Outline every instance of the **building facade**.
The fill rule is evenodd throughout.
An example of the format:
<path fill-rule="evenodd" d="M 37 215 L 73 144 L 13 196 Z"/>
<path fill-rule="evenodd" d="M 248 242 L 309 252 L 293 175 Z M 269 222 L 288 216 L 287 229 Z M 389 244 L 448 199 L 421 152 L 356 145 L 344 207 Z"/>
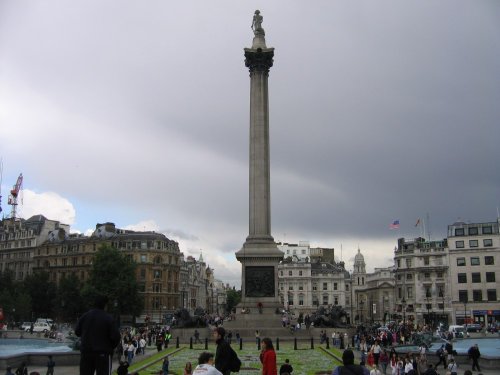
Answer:
<path fill-rule="evenodd" d="M 428 241 L 420 237 L 412 240 L 398 239 L 398 245 L 395 250 L 394 261 L 394 273 L 396 286 L 395 291 L 395 317 L 417 324 L 428 324 L 435 325 L 439 322 L 452 323 L 451 289 L 448 283 L 451 271 L 448 262 L 448 255 L 447 240 Z"/>
<path fill-rule="evenodd" d="M 485 325 L 500 321 L 500 303 L 498 299 L 499 282 L 496 275 L 500 275 L 500 236 L 499 232 L 500 218 L 495 222 L 471 223 L 457 222 L 448 226 L 449 263 L 451 270 L 449 280 L 452 309 L 452 319 L 456 324 L 477 323 Z"/>

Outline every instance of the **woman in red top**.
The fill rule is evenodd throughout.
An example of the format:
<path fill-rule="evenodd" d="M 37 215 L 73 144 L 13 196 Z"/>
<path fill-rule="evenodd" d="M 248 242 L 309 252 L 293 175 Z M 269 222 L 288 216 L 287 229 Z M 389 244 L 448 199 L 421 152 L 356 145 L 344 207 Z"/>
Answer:
<path fill-rule="evenodd" d="M 277 375 L 276 353 L 275 352 L 271 339 L 266 337 L 262 339 L 262 349 L 260 355 L 260 360 L 262 364 L 262 375 Z"/>

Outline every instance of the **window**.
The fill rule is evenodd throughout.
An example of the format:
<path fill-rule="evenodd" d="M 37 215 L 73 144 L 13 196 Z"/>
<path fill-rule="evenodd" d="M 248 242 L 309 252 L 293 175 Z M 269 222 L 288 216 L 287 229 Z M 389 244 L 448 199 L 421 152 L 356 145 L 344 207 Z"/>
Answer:
<path fill-rule="evenodd" d="M 438 290 L 438 297 L 444 297 L 445 290 L 445 286 L 443 285 L 439 285 L 437 286 Z"/>
<path fill-rule="evenodd" d="M 317 285 L 315 282 L 312 287 L 313 291 L 317 291 Z"/>
<path fill-rule="evenodd" d="M 428 257 L 424 257 L 424 265 L 429 265 L 430 263 L 430 258 Z"/>
<path fill-rule="evenodd" d="M 408 286 L 407 289 L 407 298 L 409 299 L 413 298 L 413 288 L 410 286 Z"/>
<path fill-rule="evenodd" d="M 457 266 L 466 266 L 466 264 L 465 257 L 459 257 L 461 258 L 457 258 Z"/>
<path fill-rule="evenodd" d="M 464 228 L 455 228 L 455 236 L 463 236 L 465 232 L 464 233 Z"/>
<path fill-rule="evenodd" d="M 303 306 L 304 304 L 304 297 L 303 295 L 299 295 L 299 305 Z"/>
<path fill-rule="evenodd" d="M 465 273 L 458 273 L 458 283 L 467 283 L 467 274 Z"/>
<path fill-rule="evenodd" d="M 425 272 L 424 275 L 424 279 L 428 280 L 429 278 L 430 280 L 430 273 L 429 272 Z"/>
<path fill-rule="evenodd" d="M 472 248 L 478 247 L 478 240 L 469 240 L 469 246 Z"/>
<path fill-rule="evenodd" d="M 292 291 L 293 291 L 293 285 L 289 285 L 289 290 Z"/>
<path fill-rule="evenodd" d="M 455 242 L 456 248 L 464 248 L 464 241 L 457 241 Z"/>
<path fill-rule="evenodd" d="M 323 283 L 323 290 L 327 290 L 327 283 Z"/>
<path fill-rule="evenodd" d="M 482 233 L 485 234 L 492 234 L 492 227 L 490 226 L 486 226 L 482 228 Z"/>
<path fill-rule="evenodd" d="M 334 283 L 334 290 L 337 290 L 338 288 L 338 283 Z"/>
<path fill-rule="evenodd" d="M 441 271 L 437 272 L 437 278 L 443 278 L 443 273 L 444 272 Z"/>
<path fill-rule="evenodd" d="M 413 279 L 413 275 L 411 274 L 407 274 L 406 277 L 407 280 L 412 280 Z"/>
<path fill-rule="evenodd" d="M 406 259 L 406 267 L 409 268 L 413 265 L 412 264 L 411 259 Z"/>
<path fill-rule="evenodd" d="M 478 235 L 478 227 L 470 227 L 468 231 L 469 235 Z"/>
<path fill-rule="evenodd" d="M 158 283 L 154 283 L 156 284 L 153 284 L 153 291 L 156 293 L 161 293 L 162 285 Z"/>
<path fill-rule="evenodd" d="M 400 268 L 401 266 L 401 264 L 400 259 L 397 259 L 397 267 Z"/>
<path fill-rule="evenodd" d="M 488 301 L 495 301 L 497 300 L 497 296 L 496 289 L 488 289 L 487 291 L 487 295 Z"/>
<path fill-rule="evenodd" d="M 478 273 L 474 272 L 476 273 L 472 273 L 471 277 L 472 281 L 472 283 L 480 283 L 481 281 L 481 273 L 477 272 Z"/>
<path fill-rule="evenodd" d="M 299 270 L 299 276 L 302 276 L 302 272 L 304 271 Z"/>
<path fill-rule="evenodd" d="M 338 305 L 338 297 L 334 297 L 334 305 Z"/>
<path fill-rule="evenodd" d="M 486 282 L 496 282 L 495 272 L 486 272 Z"/>
<path fill-rule="evenodd" d="M 398 289 L 398 298 L 401 299 L 402 297 L 402 289 L 400 286 Z"/>
<path fill-rule="evenodd" d="M 328 295 L 323 295 L 323 305 L 328 305 Z"/>
<path fill-rule="evenodd" d="M 299 290 L 302 291 L 303 289 L 303 284 L 299 284 Z"/>
<path fill-rule="evenodd" d="M 482 290 L 473 290 L 473 301 L 482 301 Z"/>
<path fill-rule="evenodd" d="M 290 269 L 289 274 L 289 276 L 292 276 L 292 271 Z"/>
<path fill-rule="evenodd" d="M 485 256 L 485 265 L 494 265 L 494 257 L 492 256 Z"/>
<path fill-rule="evenodd" d="M 459 301 L 462 302 L 468 302 L 468 291 L 466 290 L 459 290 Z"/>
<path fill-rule="evenodd" d="M 349 291 L 349 284 L 346 284 L 345 289 L 346 287 L 346 291 Z"/>
<path fill-rule="evenodd" d="M 304 256 L 306 254 L 306 250 L 304 249 L 301 251 Z"/>
<path fill-rule="evenodd" d="M 401 280 L 402 279 L 402 275 L 400 274 L 398 274 L 397 277 L 398 280 Z"/>
<path fill-rule="evenodd" d="M 141 263 L 146 263 L 147 261 L 147 255 L 143 254 L 141 254 L 140 259 Z"/>
<path fill-rule="evenodd" d="M 483 246 L 486 247 L 491 247 L 493 246 L 493 242 L 492 239 L 484 239 L 483 242 Z"/>
<path fill-rule="evenodd" d="M 280 276 L 283 276 L 283 271 L 280 271 Z"/>
<path fill-rule="evenodd" d="M 472 257 L 470 258 L 471 262 L 471 265 L 474 266 L 479 266 L 480 264 L 480 262 L 479 257 Z"/>
<path fill-rule="evenodd" d="M 154 270 L 154 276 L 155 280 L 157 278 L 161 278 L 162 274 L 162 271 L 160 270 Z"/>

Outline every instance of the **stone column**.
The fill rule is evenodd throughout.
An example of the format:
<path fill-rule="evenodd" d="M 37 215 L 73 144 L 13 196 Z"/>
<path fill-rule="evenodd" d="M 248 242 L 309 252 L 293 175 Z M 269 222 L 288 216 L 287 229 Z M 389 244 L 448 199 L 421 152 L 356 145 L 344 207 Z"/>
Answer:
<path fill-rule="evenodd" d="M 274 48 L 267 48 L 265 42 L 265 35 L 261 25 L 262 18 L 257 10 L 255 15 L 260 17 L 260 22 L 254 22 L 255 27 L 252 48 L 245 48 L 245 66 L 249 68 L 250 74 L 250 136 L 249 169 L 249 234 L 241 250 L 236 253 L 236 257 L 242 264 L 242 305 L 246 304 L 251 308 L 255 308 L 254 304 L 262 302 L 264 306 L 274 308 L 279 306 L 277 265 L 283 258 L 283 253 L 277 247 L 271 234 L 270 183 L 270 158 L 268 81 L 269 71 L 273 64 Z"/>

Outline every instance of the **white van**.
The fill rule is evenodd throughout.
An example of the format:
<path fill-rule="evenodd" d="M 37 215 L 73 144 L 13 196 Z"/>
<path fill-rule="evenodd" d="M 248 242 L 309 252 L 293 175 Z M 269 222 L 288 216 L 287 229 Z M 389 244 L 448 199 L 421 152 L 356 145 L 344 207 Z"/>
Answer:
<path fill-rule="evenodd" d="M 452 332 L 455 338 L 463 338 L 465 334 L 465 327 L 462 325 L 450 325 L 448 329 L 449 332 Z"/>
<path fill-rule="evenodd" d="M 54 323 L 55 322 L 51 319 L 47 318 L 37 318 L 37 319 L 35 323 L 46 323 L 50 325 L 51 327 Z"/>

